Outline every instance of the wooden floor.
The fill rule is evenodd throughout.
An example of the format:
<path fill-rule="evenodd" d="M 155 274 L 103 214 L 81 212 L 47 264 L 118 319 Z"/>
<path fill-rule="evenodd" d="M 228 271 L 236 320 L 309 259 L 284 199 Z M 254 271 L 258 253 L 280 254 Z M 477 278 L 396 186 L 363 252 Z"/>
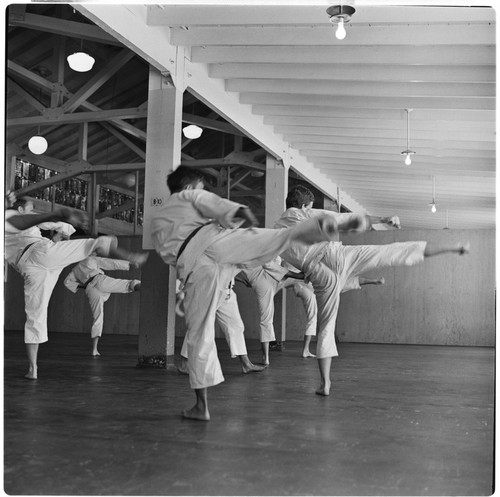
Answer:
<path fill-rule="evenodd" d="M 494 400 L 494 349 L 482 348 L 353 344 L 340 344 L 340 358 L 334 360 L 331 397 L 321 397 L 313 394 L 319 380 L 316 360 L 300 358 L 300 342 L 286 342 L 284 351 L 272 351 L 270 368 L 260 374 L 242 375 L 237 359 L 230 359 L 225 343 L 218 344 L 226 381 L 208 392 L 212 419 L 209 423 L 181 419 L 180 410 L 194 404 L 187 378 L 172 370 L 137 369 L 137 336 L 104 336 L 99 360 L 90 358 L 90 338 L 80 334 L 52 333 L 49 342 L 40 348 L 38 381 L 24 380 L 26 362 L 21 333 L 5 333 L 4 408 L 4 491 L 11 495 L 349 495 L 491 495 L 493 482 Z M 248 342 L 250 358 L 258 361 L 258 342 Z"/>

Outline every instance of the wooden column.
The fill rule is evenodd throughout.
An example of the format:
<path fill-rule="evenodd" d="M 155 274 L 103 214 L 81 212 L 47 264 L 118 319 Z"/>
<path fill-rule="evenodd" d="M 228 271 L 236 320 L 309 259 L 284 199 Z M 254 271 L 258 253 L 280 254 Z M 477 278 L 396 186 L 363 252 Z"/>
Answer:
<path fill-rule="evenodd" d="M 288 170 L 284 167 L 283 163 L 268 155 L 266 161 L 266 187 L 265 210 L 265 228 L 273 228 L 275 223 L 279 218 L 285 209 L 285 201 L 288 190 Z M 285 342 L 286 338 L 286 291 L 279 291 L 275 297 L 275 304 L 274 325 L 277 341 Z"/>
<path fill-rule="evenodd" d="M 175 87 L 170 77 L 162 75 L 155 69 L 151 67 L 149 80 L 147 135 L 144 202 L 143 249 L 151 250 L 150 257 L 142 272 L 139 329 L 139 365 L 161 367 L 172 365 L 175 348 L 175 270 L 164 263 L 154 252 L 151 237 L 151 221 L 170 194 L 166 182 L 167 175 L 181 163 L 182 90 Z"/>

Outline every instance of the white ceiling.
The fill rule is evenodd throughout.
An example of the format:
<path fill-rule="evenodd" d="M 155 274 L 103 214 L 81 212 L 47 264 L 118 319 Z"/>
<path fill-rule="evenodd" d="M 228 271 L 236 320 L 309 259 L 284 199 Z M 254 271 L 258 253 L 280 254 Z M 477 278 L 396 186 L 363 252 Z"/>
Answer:
<path fill-rule="evenodd" d="M 495 227 L 495 178 L 496 28 L 494 8 L 460 6 L 460 2 L 418 2 L 349 2 L 356 8 L 343 41 L 337 40 L 325 9 L 333 3 L 316 1 L 260 2 L 185 2 L 157 5 L 105 5 L 81 4 L 76 8 L 162 71 L 172 73 L 172 77 L 270 152 L 335 199 L 340 191 L 342 203 L 352 210 L 364 209 L 374 215 L 398 214 L 405 229 L 443 228 L 470 229 Z M 400 153 L 407 148 L 407 134 L 410 148 L 416 152 L 409 167 Z M 432 215 L 429 207 L 433 194 L 433 183 L 438 211 Z M 411 109 L 408 130 L 406 109 Z"/>

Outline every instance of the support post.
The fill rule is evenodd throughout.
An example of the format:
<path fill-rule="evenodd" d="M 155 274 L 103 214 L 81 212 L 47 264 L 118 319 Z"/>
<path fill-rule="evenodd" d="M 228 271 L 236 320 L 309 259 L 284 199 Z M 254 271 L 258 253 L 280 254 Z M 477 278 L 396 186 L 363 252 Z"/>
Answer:
<path fill-rule="evenodd" d="M 274 224 L 279 218 L 285 209 L 285 201 L 288 190 L 288 171 L 284 166 L 282 162 L 269 155 L 266 160 L 266 186 L 265 209 L 265 228 L 273 228 Z M 283 343 L 286 339 L 286 290 L 278 292 L 275 296 L 275 303 L 274 326 L 277 337 L 277 341 Z"/>
<path fill-rule="evenodd" d="M 182 90 L 175 87 L 170 77 L 163 75 L 151 66 L 149 78 L 147 137 L 145 176 L 143 234 L 142 243 L 143 249 L 148 249 L 152 252 L 142 272 L 139 329 L 139 366 L 172 367 L 175 350 L 175 269 L 166 265 L 154 251 L 151 238 L 151 222 L 170 194 L 166 185 L 167 175 L 181 163 Z"/>

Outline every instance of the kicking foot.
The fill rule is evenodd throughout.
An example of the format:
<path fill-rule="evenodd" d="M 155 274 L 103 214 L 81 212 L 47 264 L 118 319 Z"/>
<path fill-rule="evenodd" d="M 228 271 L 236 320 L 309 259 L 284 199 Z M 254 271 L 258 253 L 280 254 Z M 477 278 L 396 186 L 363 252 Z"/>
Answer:
<path fill-rule="evenodd" d="M 89 227 L 89 217 L 87 213 L 79 210 L 72 209 L 68 207 L 58 206 L 57 209 L 59 214 L 64 222 L 70 224 L 76 228 L 79 228 L 84 230 Z"/>
<path fill-rule="evenodd" d="M 386 278 L 382 277 L 377 280 L 376 280 L 375 284 L 378 285 L 384 285 L 385 283 L 385 279 Z"/>
<path fill-rule="evenodd" d="M 363 214 L 358 214 L 360 215 L 355 215 L 349 219 L 341 223 L 339 223 L 338 227 L 339 231 L 349 232 L 350 231 L 362 232 L 370 230 L 371 225 L 371 221 L 370 223 L 369 217 Z"/>
<path fill-rule="evenodd" d="M 459 244 L 458 250 L 458 254 L 460 255 L 464 255 L 469 254 L 470 250 L 470 242 L 465 242 L 467 243 Z"/>
<path fill-rule="evenodd" d="M 265 365 L 255 365 L 249 361 L 248 362 L 242 363 L 241 366 L 243 374 L 246 374 L 254 372 L 260 372 L 266 369 L 268 367 Z"/>
<path fill-rule="evenodd" d="M 134 267 L 138 268 L 145 264 L 149 256 L 149 253 L 145 252 L 141 252 L 143 253 L 132 253 L 129 257 L 129 261 Z"/>
<path fill-rule="evenodd" d="M 182 412 L 182 416 L 187 419 L 191 419 L 205 421 L 209 421 L 210 419 L 210 415 L 208 409 L 203 410 L 198 408 L 196 405 L 194 407 L 188 410 L 183 410 Z"/>
<path fill-rule="evenodd" d="M 329 240 L 330 239 L 338 234 L 339 229 L 338 225 L 337 220 L 332 217 L 324 215 L 318 218 L 318 222 L 320 227 L 321 232 L 325 234 Z"/>
<path fill-rule="evenodd" d="M 329 396 L 330 392 L 330 384 L 326 385 L 327 384 L 321 384 L 319 388 L 317 389 L 315 393 L 318 395 L 325 396 Z"/>
<path fill-rule="evenodd" d="M 304 358 L 314 358 L 317 356 L 313 354 L 309 351 L 303 351 L 302 356 Z"/>

